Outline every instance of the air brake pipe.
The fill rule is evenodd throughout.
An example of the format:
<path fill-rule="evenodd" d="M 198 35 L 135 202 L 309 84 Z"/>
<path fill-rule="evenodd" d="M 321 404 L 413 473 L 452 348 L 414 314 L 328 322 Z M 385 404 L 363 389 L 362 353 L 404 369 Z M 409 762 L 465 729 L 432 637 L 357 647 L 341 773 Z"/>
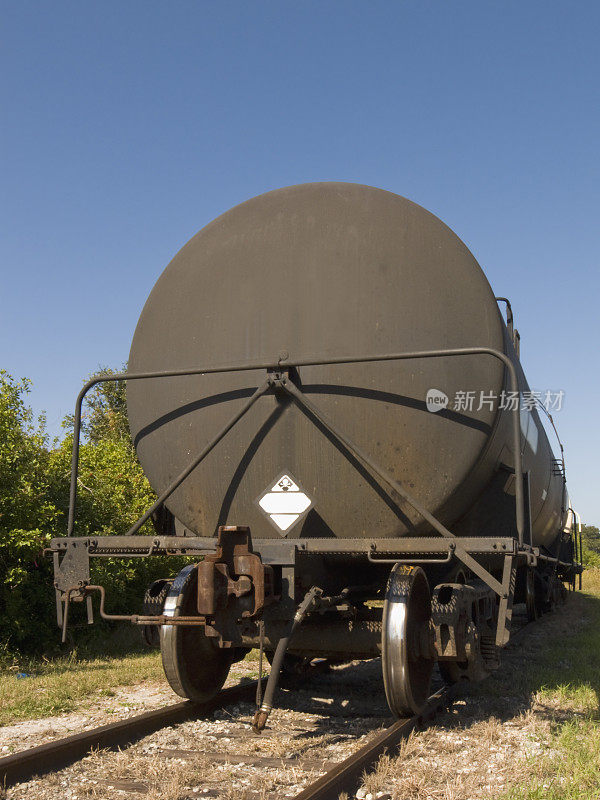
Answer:
<path fill-rule="evenodd" d="M 306 594 L 297 610 L 287 635 L 281 638 L 277 645 L 261 706 L 256 711 L 253 721 L 252 728 L 255 733 L 260 734 L 264 728 L 273 706 L 274 696 L 277 688 L 285 654 L 293 634 L 309 612 L 319 600 L 323 593 L 322 589 L 313 586 Z"/>

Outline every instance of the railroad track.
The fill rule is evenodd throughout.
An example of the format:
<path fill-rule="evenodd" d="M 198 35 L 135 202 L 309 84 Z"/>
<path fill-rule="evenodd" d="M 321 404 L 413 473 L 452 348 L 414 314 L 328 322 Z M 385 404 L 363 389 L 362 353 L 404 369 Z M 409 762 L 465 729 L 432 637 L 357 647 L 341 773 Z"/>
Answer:
<path fill-rule="evenodd" d="M 46 773 L 58 771 L 80 759 L 94 749 L 123 747 L 164 727 L 211 715 L 214 711 L 232 704 L 253 700 L 256 690 L 257 680 L 225 689 L 209 703 L 200 705 L 184 702 L 175 704 L 22 751 L 0 759 L 0 786 L 8 787 Z M 358 788 L 362 772 L 371 769 L 384 752 L 393 753 L 412 730 L 433 717 L 439 709 L 448 703 L 451 693 L 448 689 L 442 689 L 431 697 L 426 707 L 420 715 L 396 721 L 382 731 L 372 736 L 368 743 L 343 761 L 338 763 L 297 795 L 298 800 L 323 800 L 337 797 L 340 792 Z M 143 785 L 130 782 L 111 781 L 106 781 L 116 788 L 137 792 L 144 791 Z M 210 754 L 217 760 L 249 764 L 249 757 L 223 754 L 219 760 L 218 754 Z M 302 761 L 298 765 L 320 770 L 326 768 L 326 760 Z M 192 754 L 188 750 L 172 750 L 163 754 L 172 757 L 184 757 Z M 258 766 L 272 762 L 285 763 L 281 759 L 255 758 Z"/>
<path fill-rule="evenodd" d="M 0 788 L 26 781 L 33 777 L 64 768 L 87 754 L 90 750 L 125 746 L 164 727 L 211 714 L 216 710 L 237 702 L 254 700 L 258 681 L 250 681 L 224 689 L 212 700 L 201 705 L 186 701 L 143 713 L 123 720 L 66 737 L 0 758 Z"/>
<path fill-rule="evenodd" d="M 125 746 L 161 728 L 212 714 L 216 710 L 235 703 L 252 700 L 256 691 L 257 680 L 225 689 L 209 703 L 200 705 L 184 702 L 175 704 L 22 751 L 0 758 L 0 786 L 7 787 L 65 767 L 82 758 L 93 749 L 114 748 Z M 439 709 L 448 703 L 451 693 L 448 689 L 442 689 L 431 697 L 422 713 L 413 717 L 396 721 L 387 728 L 373 736 L 368 743 L 341 763 L 337 764 L 296 796 L 300 800 L 321 800 L 337 797 L 341 791 L 351 791 L 357 787 L 362 773 L 372 767 L 384 752 L 393 753 L 412 730 L 432 718 Z M 221 760 L 248 764 L 248 756 L 232 756 L 224 753 Z M 186 750 L 174 750 L 167 754 L 173 757 L 189 755 Z M 282 761 L 282 759 L 256 758 L 257 763 Z M 132 791 L 140 791 L 140 785 L 131 784 Z M 310 766 L 319 768 L 316 761 Z M 126 790 L 127 784 L 120 787 Z"/>
<path fill-rule="evenodd" d="M 382 731 L 371 738 L 369 742 L 342 762 L 336 765 L 304 790 L 295 796 L 294 800 L 336 800 L 341 793 L 346 792 L 351 796 L 358 787 L 364 773 L 370 771 L 377 763 L 380 757 L 385 753 L 393 755 L 397 752 L 402 741 L 407 738 L 414 729 L 433 719 L 438 712 L 449 705 L 456 697 L 460 689 L 460 683 L 454 686 L 443 688 L 430 697 L 425 707 L 420 714 L 412 717 L 398 720 Z M 509 647 L 523 635 L 524 631 L 531 623 L 525 622 L 511 634 Z"/>
<path fill-rule="evenodd" d="M 371 738 L 369 742 L 342 762 L 335 766 L 296 796 L 293 800 L 337 800 L 340 793 L 345 792 L 352 794 L 358 788 L 363 773 L 373 768 L 383 753 L 394 755 L 402 741 L 407 738 L 414 729 L 434 717 L 437 712 L 451 700 L 453 692 L 446 687 L 433 695 L 421 713 L 410 718 L 398 720 L 382 731 Z"/>
<path fill-rule="evenodd" d="M 91 750 L 124 747 L 162 728 L 209 716 L 231 704 L 253 703 L 258 681 L 251 681 L 222 690 L 210 703 L 196 704 L 186 701 L 148 712 L 117 722 L 67 737 L 0 758 L 0 786 L 8 787 L 66 767 L 87 755 Z M 206 753 L 215 762 L 262 766 L 295 766 L 308 772 L 313 771 L 325 772 L 295 796 L 297 800 L 337 800 L 340 793 L 347 792 L 351 797 L 360 784 L 362 775 L 374 767 L 383 753 L 393 755 L 414 729 L 422 726 L 435 717 L 438 711 L 448 706 L 456 695 L 456 687 L 445 687 L 433 694 L 421 714 L 395 721 L 387 727 L 373 734 L 368 742 L 342 761 L 334 763 L 327 771 L 328 758 L 308 760 L 300 756 L 294 761 L 274 758 L 222 753 Z M 142 783 L 111 781 L 105 782 L 125 791 L 140 792 L 148 791 Z M 190 758 L 198 754 L 191 749 L 161 750 L 161 756 L 169 758 Z M 513 633 L 513 640 L 518 640 L 527 624 Z"/>

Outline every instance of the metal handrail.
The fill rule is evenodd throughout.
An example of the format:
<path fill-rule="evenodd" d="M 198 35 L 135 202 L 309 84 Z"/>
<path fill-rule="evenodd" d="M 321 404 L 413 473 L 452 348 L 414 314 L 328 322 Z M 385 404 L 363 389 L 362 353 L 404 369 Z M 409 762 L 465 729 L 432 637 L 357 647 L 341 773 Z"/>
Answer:
<path fill-rule="evenodd" d="M 376 557 L 377 549 L 373 543 L 367 553 L 367 558 L 370 563 L 377 564 L 394 564 L 401 562 L 405 565 L 435 564 L 437 565 L 450 563 L 455 555 L 456 546 L 453 542 L 449 542 L 446 556 L 442 558 L 423 558 L 405 559 L 399 555 L 395 558 L 380 558 Z"/>
<path fill-rule="evenodd" d="M 291 359 L 283 352 L 276 361 L 164 371 L 132 373 L 120 373 L 92 378 L 84 385 L 77 398 L 75 409 L 69 509 L 67 536 L 73 535 L 77 493 L 77 482 L 81 428 L 82 405 L 86 394 L 94 386 L 103 382 L 135 380 L 261 370 L 273 371 L 308 366 L 319 366 L 430 358 L 455 357 L 475 355 L 489 355 L 501 361 L 509 372 L 511 391 L 518 393 L 519 389 L 517 372 L 512 360 L 503 352 L 489 347 L 472 347 L 408 352 L 370 356 L 321 359 Z M 513 446 L 515 461 L 515 478 L 516 522 L 519 544 L 524 542 L 525 515 L 519 408 L 511 409 L 513 425 Z M 249 408 L 268 388 L 268 382 L 260 387 L 240 412 L 212 441 L 152 506 L 134 525 L 128 533 L 135 533 L 162 501 L 161 498 L 168 497 L 193 470 L 213 447 L 218 443 Z M 439 522 L 434 527 L 442 526 Z"/>
<path fill-rule="evenodd" d="M 510 303 L 509 299 L 505 297 L 498 296 L 494 298 L 498 302 L 504 302 L 506 305 L 506 323 L 508 331 L 510 335 L 511 340 L 514 345 L 514 321 L 511 303 Z"/>

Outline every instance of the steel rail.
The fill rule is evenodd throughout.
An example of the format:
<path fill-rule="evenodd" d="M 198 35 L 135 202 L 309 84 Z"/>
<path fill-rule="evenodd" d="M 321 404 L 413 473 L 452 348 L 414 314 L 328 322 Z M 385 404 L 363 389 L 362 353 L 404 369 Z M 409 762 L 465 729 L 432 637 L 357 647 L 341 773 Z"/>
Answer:
<path fill-rule="evenodd" d="M 254 701 L 258 680 L 225 688 L 207 703 L 196 703 L 185 701 L 143 713 L 133 717 L 66 737 L 0 758 L 0 788 L 29 780 L 35 776 L 61 769 L 82 758 L 93 748 L 114 748 L 127 745 L 161 728 L 210 714 L 221 707 L 241 701 Z"/>
<path fill-rule="evenodd" d="M 338 764 L 298 794 L 294 796 L 294 800 L 338 800 L 339 795 L 344 792 L 352 795 L 359 784 L 363 772 L 372 768 L 384 753 L 394 754 L 398 749 L 402 741 L 407 738 L 414 729 L 430 719 L 453 698 L 455 687 L 445 687 L 430 697 L 422 712 L 412 717 L 398 720 L 375 736 L 365 745 L 346 759 Z"/>
<path fill-rule="evenodd" d="M 402 741 L 407 738 L 413 730 L 434 717 L 441 708 L 448 705 L 468 683 L 463 681 L 443 688 L 429 698 L 425 707 L 419 714 L 409 718 L 400 719 L 376 735 L 360 749 L 343 761 L 337 764 L 298 794 L 292 800 L 338 800 L 339 795 L 344 792 L 352 796 L 359 786 L 363 773 L 374 767 L 380 757 L 385 753 L 393 755 L 397 752 Z M 523 635 L 525 629 L 533 623 L 527 621 L 512 633 L 509 646 Z"/>

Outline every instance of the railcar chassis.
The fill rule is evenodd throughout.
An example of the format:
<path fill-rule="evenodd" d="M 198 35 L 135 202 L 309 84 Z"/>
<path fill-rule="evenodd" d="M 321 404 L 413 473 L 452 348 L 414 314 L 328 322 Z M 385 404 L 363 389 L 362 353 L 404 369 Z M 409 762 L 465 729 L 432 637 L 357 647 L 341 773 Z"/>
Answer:
<path fill-rule="evenodd" d="M 254 647 L 271 654 L 273 681 L 265 695 L 256 729 L 263 728 L 273 704 L 279 669 L 290 661 L 323 657 L 336 661 L 383 656 L 384 682 L 391 709 L 398 716 L 419 709 L 429 695 L 429 678 L 436 659 L 447 681 L 482 678 L 499 664 L 499 650 L 508 643 L 518 573 L 536 576 L 541 568 L 553 579 L 550 597 L 535 597 L 534 609 L 560 599 L 563 578 L 575 589 L 573 564 L 549 560 L 534 547 L 520 544 L 516 538 L 457 538 L 449 541 L 436 537 L 407 537 L 396 540 L 383 539 L 258 540 L 253 542 L 247 528 L 220 528 L 218 538 L 186 536 L 125 536 L 71 537 L 52 540 L 50 550 L 54 559 L 57 620 L 65 640 L 71 601 L 87 603 L 88 622 L 93 622 L 92 595 L 99 594 L 98 612 L 102 619 L 159 628 L 165 671 L 173 688 L 181 695 L 202 702 L 221 688 L 231 663 Z M 117 598 L 107 598 L 104 588 L 90 582 L 91 558 L 126 558 L 159 556 L 188 557 L 190 562 L 174 581 L 161 615 L 112 613 Z M 329 574 L 325 590 L 308 585 L 319 572 Z M 433 596 L 416 591 L 419 578 L 432 583 Z M 406 668 L 398 675 L 398 663 Z"/>
<path fill-rule="evenodd" d="M 100 594 L 99 614 L 103 619 L 159 627 L 165 673 L 176 693 L 200 701 L 221 689 L 231 663 L 253 647 L 273 654 L 269 682 L 254 723 L 257 732 L 263 728 L 272 706 L 279 673 L 287 657 L 347 659 L 382 656 L 384 685 L 391 710 L 399 717 L 419 710 L 428 698 L 430 673 L 437 660 L 447 681 L 481 677 L 499 664 L 499 651 L 509 640 L 513 604 L 520 591 L 531 617 L 562 596 L 564 580 L 574 589 L 581 544 L 568 538 L 567 557 L 550 555 L 533 546 L 527 504 L 527 474 L 523 472 L 519 411 L 513 410 L 513 441 L 515 492 L 515 521 L 513 537 L 457 537 L 398 482 L 346 436 L 303 393 L 294 376 L 300 366 L 414 359 L 485 356 L 499 359 L 506 368 L 512 391 L 520 390 L 514 364 L 505 353 L 490 348 L 478 347 L 347 358 L 290 362 L 282 357 L 270 364 L 253 364 L 158 373 L 119 374 L 90 380 L 84 387 L 76 403 L 68 536 L 52 540 L 48 553 L 54 558 L 57 621 L 66 637 L 70 602 L 86 602 L 89 623 L 93 621 L 92 594 Z M 220 526 L 215 538 L 193 536 L 139 536 L 138 531 L 262 395 L 270 392 L 302 407 L 372 473 L 419 513 L 437 536 L 386 538 L 253 539 L 247 526 Z M 172 483 L 125 536 L 74 537 L 81 410 L 85 393 L 98 382 L 265 369 L 265 380 L 230 421 Z M 171 581 L 161 614 L 127 614 L 107 612 L 104 587 L 91 583 L 90 558 L 187 556 L 193 561 Z"/>

